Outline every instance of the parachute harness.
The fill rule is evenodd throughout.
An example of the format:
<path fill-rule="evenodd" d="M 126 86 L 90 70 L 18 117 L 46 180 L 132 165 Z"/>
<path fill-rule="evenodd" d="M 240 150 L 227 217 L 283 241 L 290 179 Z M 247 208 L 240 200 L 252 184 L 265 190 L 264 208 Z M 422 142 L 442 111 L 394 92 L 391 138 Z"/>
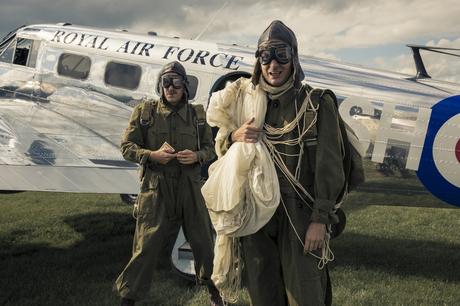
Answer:
<path fill-rule="evenodd" d="M 307 199 L 314 203 L 314 197 L 300 184 L 299 179 L 301 168 L 301 163 L 304 152 L 304 147 L 302 143 L 302 139 L 312 127 L 316 125 L 319 105 L 315 106 L 311 100 L 311 95 L 314 90 L 310 91 L 299 109 L 296 97 L 295 101 L 296 115 L 292 121 L 280 128 L 276 128 L 264 123 L 264 129 L 268 132 L 262 135 L 262 141 L 266 146 L 270 153 L 275 164 L 286 178 L 303 203 L 312 210 L 312 208 Z M 322 270 L 327 263 L 334 260 L 334 255 L 330 247 L 330 228 L 328 228 L 322 249 L 322 254 L 319 256 L 311 252 L 307 253 L 320 260 L 317 267 Z M 290 171 L 283 160 L 282 155 L 287 156 L 297 156 L 298 160 L 294 176 Z M 289 154 L 281 152 L 275 148 L 277 144 L 289 146 L 299 146 L 299 154 Z M 294 225 L 282 197 L 281 202 L 288 218 L 290 224 L 292 228 L 303 248 L 305 248 L 304 242 L 301 238 Z M 293 131 L 296 128 L 298 132 L 298 137 L 286 140 L 280 140 L 282 136 Z M 314 111 L 314 117 L 310 124 L 307 125 L 307 111 Z"/>

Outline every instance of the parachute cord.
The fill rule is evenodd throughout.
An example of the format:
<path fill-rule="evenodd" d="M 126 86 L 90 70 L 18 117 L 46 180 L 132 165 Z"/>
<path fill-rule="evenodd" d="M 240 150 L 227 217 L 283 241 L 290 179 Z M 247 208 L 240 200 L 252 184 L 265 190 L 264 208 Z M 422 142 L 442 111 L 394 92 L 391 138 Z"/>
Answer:
<path fill-rule="evenodd" d="M 137 198 L 133 206 L 132 216 L 136 221 L 138 218 L 138 211 L 139 207 L 138 200 Z"/>
<path fill-rule="evenodd" d="M 290 183 L 294 190 L 305 205 L 306 204 L 311 210 L 312 208 L 310 205 L 305 199 L 305 197 L 311 201 L 309 202 L 314 202 L 314 199 L 308 192 L 292 174 L 287 167 L 276 148 L 268 141 L 265 142 L 265 138 L 262 139 L 266 145 L 269 152 L 273 159 L 274 163 L 287 179 L 289 183 Z"/>
<path fill-rule="evenodd" d="M 330 247 L 330 228 L 327 228 L 326 235 L 325 235 L 323 247 L 321 249 L 321 256 L 319 256 L 311 252 L 306 253 L 314 257 L 319 260 L 318 265 L 318 269 L 322 270 L 326 265 L 328 263 L 334 260 L 336 258 L 335 257 Z M 296 236 L 304 249 L 305 249 L 305 245 L 304 240 L 302 240 L 294 225 L 286 207 L 283 199 L 281 196 L 281 202 L 285 211 L 290 224 Z"/>
<path fill-rule="evenodd" d="M 301 145 L 303 137 L 317 122 L 317 113 L 319 105 L 316 108 L 311 100 L 311 91 L 305 99 L 301 106 L 299 111 L 297 111 L 297 101 L 295 101 L 296 105 L 296 117 L 286 125 L 280 128 L 274 128 L 265 123 L 264 127 L 267 133 L 262 136 L 262 140 L 266 146 L 275 164 L 284 175 L 304 204 L 306 204 L 311 210 L 312 208 L 306 199 L 314 203 L 314 199 L 303 186 L 299 182 L 301 158 L 303 154 L 303 148 L 301 148 L 300 153 L 295 155 L 291 155 L 280 152 L 276 149 L 275 145 L 280 144 L 292 146 L 293 145 Z M 295 176 L 290 172 L 281 155 L 294 156 L 298 156 L 298 161 Z M 289 140 L 281 141 L 274 139 L 278 139 L 285 134 L 291 132 L 294 128 L 298 128 L 299 133 L 298 137 Z M 311 109 L 315 114 L 313 119 L 310 124 L 306 128 L 306 119 L 305 115 L 308 109 Z M 304 123 L 301 131 L 299 121 L 304 120 Z"/>
<path fill-rule="evenodd" d="M 224 286 L 219 286 L 219 292 L 226 306 L 228 302 L 232 304 L 237 302 L 239 297 L 241 286 L 243 263 L 241 255 L 241 248 L 238 237 L 229 237 L 231 246 L 230 259 L 231 265 L 226 276 L 228 280 Z"/>
<path fill-rule="evenodd" d="M 304 152 L 304 149 L 302 143 L 302 139 L 300 136 L 297 143 L 299 147 L 299 151 L 295 173 L 295 179 L 299 181 L 301 169 L 301 163 Z M 298 108 L 297 99 L 295 99 L 295 103 L 296 117 L 298 116 Z M 301 136 L 300 125 L 301 124 L 297 124 L 297 134 Z M 303 119 L 304 123 L 302 126 L 304 127 L 305 125 L 305 116 L 303 116 L 304 120 Z"/>
<path fill-rule="evenodd" d="M 310 200 L 310 202 L 314 202 L 314 198 L 309 193 L 301 184 L 299 180 L 301 169 L 301 163 L 304 150 L 302 143 L 303 136 L 316 124 L 317 120 L 319 105 L 315 107 L 311 99 L 311 92 L 307 95 L 299 110 L 297 106 L 297 100 L 295 100 L 296 114 L 295 118 L 286 125 L 280 128 L 274 128 L 264 123 L 264 129 L 268 132 L 262 138 L 275 164 L 287 179 L 302 202 L 312 209 L 312 208 L 306 199 Z M 295 175 L 290 172 L 281 155 L 289 156 L 289 154 L 285 154 L 278 151 L 274 145 L 279 144 L 290 146 L 299 145 L 300 147 L 299 154 L 296 154 L 298 158 Z M 318 269 L 323 269 L 327 263 L 334 260 L 334 255 L 330 247 L 330 227 L 328 227 L 326 233 L 323 246 L 321 250 L 321 257 L 309 251 L 308 254 L 318 259 Z M 299 235 L 294 225 L 284 202 L 283 197 L 281 197 L 281 202 L 285 211 L 291 227 L 297 237 L 303 248 L 305 248 L 304 240 Z M 295 127 L 298 131 L 298 137 L 288 140 L 280 141 L 279 139 L 284 135 L 292 131 Z M 314 111 L 314 117 L 310 124 L 306 127 L 306 113 L 308 109 Z M 303 120 L 303 126 L 300 125 L 301 120 Z"/>
<path fill-rule="evenodd" d="M 299 180 L 301 171 L 301 164 L 304 153 L 304 147 L 301 143 L 299 146 L 299 152 L 297 164 L 295 172 L 295 179 L 298 180 Z"/>

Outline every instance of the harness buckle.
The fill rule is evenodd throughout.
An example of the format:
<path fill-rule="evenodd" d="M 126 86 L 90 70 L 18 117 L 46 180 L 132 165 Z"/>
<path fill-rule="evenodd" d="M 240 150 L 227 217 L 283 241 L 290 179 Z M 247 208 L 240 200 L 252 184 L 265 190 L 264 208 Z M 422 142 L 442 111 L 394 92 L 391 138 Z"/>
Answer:
<path fill-rule="evenodd" d="M 145 120 L 141 118 L 140 121 L 140 125 L 145 126 L 149 125 L 150 124 L 150 120 Z"/>

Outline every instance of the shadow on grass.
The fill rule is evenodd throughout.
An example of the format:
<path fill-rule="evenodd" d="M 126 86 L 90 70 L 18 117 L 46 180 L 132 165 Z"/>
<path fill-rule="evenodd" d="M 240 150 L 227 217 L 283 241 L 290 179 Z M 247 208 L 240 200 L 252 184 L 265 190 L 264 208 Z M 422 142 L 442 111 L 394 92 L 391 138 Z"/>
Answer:
<path fill-rule="evenodd" d="M 406 184 L 405 180 L 399 181 L 394 181 L 370 181 L 365 183 L 357 188 L 358 191 L 367 192 L 371 193 L 374 192 L 379 192 L 387 194 L 404 195 L 427 194 L 431 193 L 422 185 L 418 185 Z"/>
<path fill-rule="evenodd" d="M 436 198 L 429 193 L 410 193 L 387 191 L 383 192 L 375 189 L 362 189 L 368 185 L 366 185 L 362 188 L 350 193 L 342 206 L 347 214 L 359 211 L 373 205 L 385 206 L 406 207 L 441 208 L 454 209 L 459 207 L 457 207 L 446 203 Z"/>
<path fill-rule="evenodd" d="M 366 159 L 365 163 L 366 167 L 366 182 L 358 187 L 357 190 L 352 192 L 349 196 L 344 205 L 345 207 L 350 208 L 350 211 L 357 210 L 370 205 L 384 205 L 393 206 L 416 207 L 449 208 L 455 208 L 455 206 L 450 205 L 436 198 L 425 188 L 416 175 L 415 171 L 410 171 L 406 177 L 403 177 L 394 175 L 386 176 L 375 170 L 375 164 Z"/>
<path fill-rule="evenodd" d="M 117 213 L 78 214 L 64 219 L 65 223 L 72 227 L 82 238 L 70 240 L 69 246 L 60 248 L 38 243 L 23 243 L 32 235 L 30 230 L 18 230 L 10 233 L 0 240 L 0 270 L 2 274 L 0 281 L 0 305 L 115 305 L 119 303 L 119 298 L 112 291 L 112 285 L 116 278 L 130 258 L 134 228 L 134 221 L 129 214 Z M 154 305 L 182 305 L 183 294 L 194 296 L 193 283 L 162 269 L 154 279 L 163 282 L 170 294 L 155 296 Z M 57 244 L 70 237 L 60 237 L 59 233 L 49 233 Z"/>
<path fill-rule="evenodd" d="M 429 241 L 389 238 L 384 238 L 367 235 L 363 235 L 351 233 L 344 233 L 341 237 L 334 241 L 333 249 L 337 259 L 332 264 L 332 266 L 341 266 L 353 269 L 363 268 L 387 272 L 403 277 L 412 276 L 422 277 L 428 279 L 433 279 L 445 282 L 460 282 L 460 272 L 452 267 L 457 267 L 460 260 L 460 245 Z"/>
<path fill-rule="evenodd" d="M 120 301 L 112 291 L 113 282 L 130 258 L 134 222 L 129 213 L 95 213 L 70 216 L 64 220 L 78 235 L 78 239 L 68 237 L 55 232 L 41 232 L 40 240 L 50 237 L 53 245 L 69 239 L 69 246 L 58 248 L 47 244 L 24 242 L 33 241 L 31 231 L 19 229 L 9 233 L 0 240 L 0 270 L 2 274 L 0 281 L 0 305 L 117 305 Z M 336 258 L 331 267 L 345 267 L 358 270 L 364 268 L 371 271 L 382 271 L 403 277 L 419 277 L 447 282 L 460 283 L 460 274 L 456 268 L 460 259 L 460 245 L 429 241 L 398 238 L 385 238 L 346 232 L 334 241 L 334 251 Z M 191 283 L 173 274 L 162 271 L 156 276 L 152 294 L 142 305 L 183 305 L 191 300 L 195 300 L 199 290 Z"/>

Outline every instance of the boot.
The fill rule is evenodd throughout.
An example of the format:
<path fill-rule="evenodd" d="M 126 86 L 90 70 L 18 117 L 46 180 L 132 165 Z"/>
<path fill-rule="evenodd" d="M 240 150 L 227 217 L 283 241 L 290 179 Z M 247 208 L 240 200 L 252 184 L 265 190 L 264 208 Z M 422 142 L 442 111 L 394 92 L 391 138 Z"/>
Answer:
<path fill-rule="evenodd" d="M 210 296 L 210 305 L 213 306 L 224 306 L 224 303 L 217 288 L 213 285 L 209 285 L 208 288 L 208 289 Z"/>
<path fill-rule="evenodd" d="M 131 299 L 126 298 L 122 298 L 121 302 L 121 306 L 133 306 L 135 305 L 135 301 Z"/>

